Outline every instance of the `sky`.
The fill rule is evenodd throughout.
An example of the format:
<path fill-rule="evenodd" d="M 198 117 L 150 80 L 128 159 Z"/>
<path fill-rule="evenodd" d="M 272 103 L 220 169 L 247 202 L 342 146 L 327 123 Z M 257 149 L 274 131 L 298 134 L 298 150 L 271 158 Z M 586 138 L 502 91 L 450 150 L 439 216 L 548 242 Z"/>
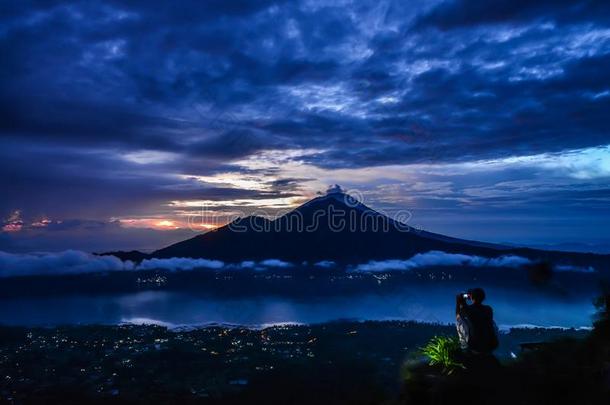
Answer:
<path fill-rule="evenodd" d="M 389 214 L 408 209 L 410 225 L 458 237 L 536 246 L 585 244 L 610 251 L 610 5 L 609 1 L 525 0 L 373 1 L 119 1 L 2 1 L 0 14 L 0 250 L 12 252 L 65 250 L 155 249 L 223 224 L 238 215 L 253 213 L 279 215 L 337 184 L 370 206 Z"/>

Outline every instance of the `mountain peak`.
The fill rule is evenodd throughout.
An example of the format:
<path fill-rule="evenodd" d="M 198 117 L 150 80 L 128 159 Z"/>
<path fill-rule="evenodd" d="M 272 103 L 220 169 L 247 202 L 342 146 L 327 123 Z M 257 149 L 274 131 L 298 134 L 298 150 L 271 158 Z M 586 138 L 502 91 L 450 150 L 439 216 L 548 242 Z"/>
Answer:
<path fill-rule="evenodd" d="M 375 211 L 365 205 L 358 199 L 346 193 L 338 184 L 329 187 L 325 194 L 319 193 L 319 196 L 306 202 L 294 210 L 298 212 L 304 209 L 308 209 L 314 207 L 325 207 L 329 205 L 337 206 L 338 202 L 343 209 L 354 209 L 362 211 Z"/>
<path fill-rule="evenodd" d="M 363 209 L 369 211 L 373 211 L 372 209 L 364 205 L 361 200 L 349 194 L 338 184 L 334 184 L 327 189 L 326 194 L 318 198 L 327 200 L 329 199 L 333 199 L 346 205 L 352 208 Z"/>
<path fill-rule="evenodd" d="M 329 186 L 327 190 L 326 191 L 326 195 L 337 194 L 345 194 L 341 186 L 337 184 L 335 184 L 330 186 Z"/>

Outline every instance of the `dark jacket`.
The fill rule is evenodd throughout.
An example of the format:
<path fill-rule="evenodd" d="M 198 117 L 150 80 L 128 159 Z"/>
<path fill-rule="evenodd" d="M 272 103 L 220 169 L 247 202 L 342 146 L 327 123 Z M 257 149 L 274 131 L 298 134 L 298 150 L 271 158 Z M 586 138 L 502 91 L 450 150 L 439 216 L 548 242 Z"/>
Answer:
<path fill-rule="evenodd" d="M 468 349 L 472 351 L 484 353 L 490 353 L 498 347 L 498 341 L 496 329 L 493 319 L 493 311 L 490 306 L 474 303 L 476 304 L 462 306 L 458 314 L 467 320 L 469 325 Z"/>

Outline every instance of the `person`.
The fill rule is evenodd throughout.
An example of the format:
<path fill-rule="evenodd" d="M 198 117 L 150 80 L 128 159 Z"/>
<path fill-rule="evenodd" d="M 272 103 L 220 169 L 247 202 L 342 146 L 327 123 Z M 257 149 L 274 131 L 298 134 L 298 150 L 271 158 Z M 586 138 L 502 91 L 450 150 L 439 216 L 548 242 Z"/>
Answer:
<path fill-rule="evenodd" d="M 493 318 L 493 311 L 491 307 L 483 304 L 485 297 L 485 293 L 483 289 L 479 288 L 474 288 L 465 293 L 459 294 L 456 299 L 456 324 L 459 338 L 462 349 L 470 353 L 477 354 L 491 354 L 498 346 L 498 342 L 497 327 Z M 473 304 L 468 304 L 469 299 Z"/>

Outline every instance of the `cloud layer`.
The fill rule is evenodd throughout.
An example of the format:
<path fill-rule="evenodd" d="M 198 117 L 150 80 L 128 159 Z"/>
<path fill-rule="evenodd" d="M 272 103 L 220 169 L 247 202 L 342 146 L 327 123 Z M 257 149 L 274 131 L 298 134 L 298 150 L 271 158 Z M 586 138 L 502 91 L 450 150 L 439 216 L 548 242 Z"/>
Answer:
<path fill-rule="evenodd" d="M 513 255 L 500 256 L 500 257 L 491 259 L 478 256 L 448 253 L 440 251 L 430 251 L 430 252 L 418 254 L 407 260 L 395 260 L 373 261 L 355 266 L 354 270 L 366 272 L 397 271 L 405 271 L 420 268 L 435 266 L 483 267 L 496 267 L 517 268 L 532 262 L 529 259 Z"/>
<path fill-rule="evenodd" d="M 63 252 L 51 253 L 37 253 L 23 254 L 9 253 L 0 251 L 0 277 L 28 276 L 37 275 L 54 275 L 100 273 L 123 271 L 163 270 L 174 271 L 213 270 L 263 270 L 295 267 L 295 264 L 276 259 L 268 259 L 257 262 L 251 261 L 246 261 L 239 263 L 226 263 L 216 260 L 187 258 L 147 259 L 136 265 L 130 261 L 123 261 L 113 256 L 100 256 L 74 250 L 68 250 Z"/>
<path fill-rule="evenodd" d="M 181 258 L 176 258 L 160 259 L 154 258 L 143 260 L 137 267 L 138 270 L 147 270 L 162 269 L 175 271 L 180 270 L 207 269 L 222 269 L 224 265 L 223 261 L 201 259 Z"/>
<path fill-rule="evenodd" d="M 14 254 L 0 251 L 0 277 L 101 273 L 121 271 L 157 270 L 178 271 L 209 270 L 213 271 L 232 270 L 252 270 L 261 271 L 273 269 L 286 269 L 308 265 L 304 263 L 300 265 L 276 259 L 270 259 L 259 261 L 246 261 L 239 263 L 230 263 L 214 260 L 187 258 L 147 259 L 136 265 L 129 261 L 123 261 L 113 256 L 99 256 L 73 250 L 55 253 Z M 491 259 L 482 257 L 436 251 L 431 251 L 426 253 L 418 254 L 407 260 L 396 260 L 374 261 L 348 267 L 349 271 L 372 272 L 403 271 L 436 266 L 517 268 L 531 263 L 530 260 L 519 256 L 509 255 Z M 563 265 L 555 267 L 557 271 L 581 272 L 594 272 L 594 269 Z M 328 261 L 320 261 L 312 266 L 326 269 L 337 268 L 336 262 Z"/>
<path fill-rule="evenodd" d="M 57 253 L 51 253 L 13 254 L 0 251 L 0 277 L 5 277 L 39 275 L 53 275 L 76 274 L 108 272 L 134 270 L 134 264 L 128 260 L 124 262 L 113 256 L 96 256 L 79 251 L 71 250 Z"/>

